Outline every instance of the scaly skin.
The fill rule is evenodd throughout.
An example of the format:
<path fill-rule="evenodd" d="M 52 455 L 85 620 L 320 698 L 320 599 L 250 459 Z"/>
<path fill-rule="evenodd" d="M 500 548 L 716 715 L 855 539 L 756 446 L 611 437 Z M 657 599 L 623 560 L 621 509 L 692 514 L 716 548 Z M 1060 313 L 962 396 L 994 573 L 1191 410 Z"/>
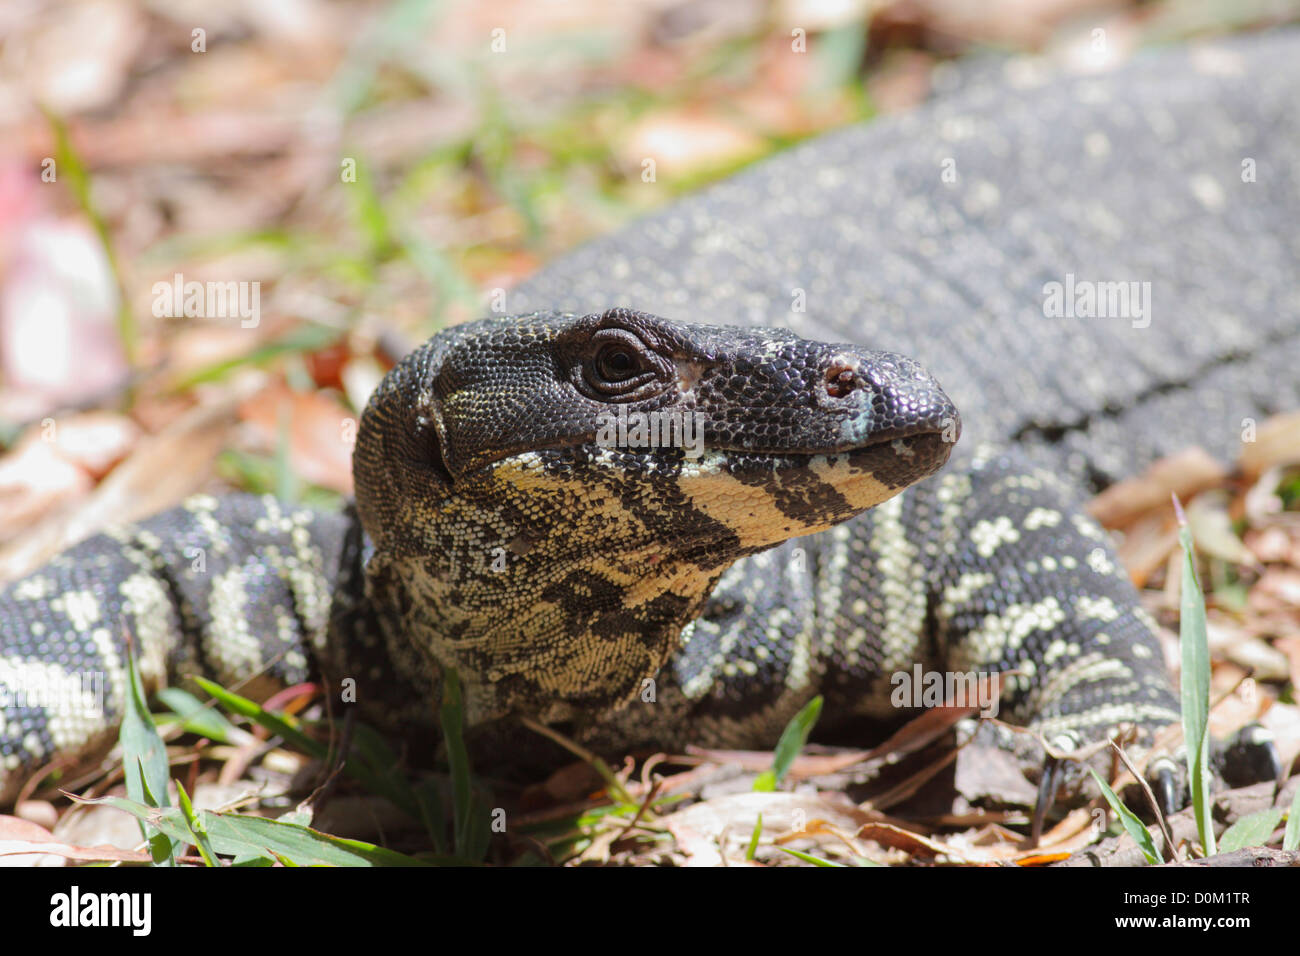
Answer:
<path fill-rule="evenodd" d="M 204 668 L 229 682 L 272 663 L 272 677 L 356 677 L 361 702 L 408 726 L 431 721 L 442 667 L 456 666 L 467 686 L 471 720 L 487 725 L 524 712 L 558 724 L 597 747 L 767 744 L 808 696 L 827 693 L 827 718 L 886 714 L 889 678 L 917 662 L 930 669 L 1020 670 L 1007 685 L 1003 716 L 1044 731 L 1096 737 L 1132 720 L 1149 733 L 1176 714 L 1151 628 L 1101 532 L 1079 511 L 1079 495 L 1194 441 L 1230 455 L 1245 420 L 1300 404 L 1300 291 L 1293 279 L 1300 256 L 1296 33 L 1143 58 L 1114 75 L 1045 79 L 1030 89 L 981 79 L 923 109 L 810 143 L 565 258 L 511 294 L 516 311 L 560 305 L 593 310 L 588 317 L 543 313 L 444 332 L 393 371 L 365 415 L 356 460 L 358 515 L 321 515 L 256 499 L 199 500 L 134 528 L 94 538 L 0 594 L 0 680 L 11 686 L 55 673 L 103 671 L 109 691 L 103 720 L 64 707 L 3 705 L 0 792 L 37 764 L 110 733 L 120 711 L 123 633 L 138 641 L 149 679 Z M 591 337 L 605 321 L 640 337 L 651 385 L 636 407 L 708 411 L 704 455 L 595 447 L 596 413 L 620 403 L 593 385 Z M 1063 319 L 1044 315 L 1045 285 L 1068 279 L 1151 282 L 1148 312 L 1127 318 Z M 898 375 L 930 397 L 895 420 L 922 432 L 873 444 L 880 421 L 845 411 Z M 964 414 L 967 435 L 944 474 L 922 482 L 948 456 L 931 381 L 910 364 L 834 340 L 900 348 L 935 372 Z M 603 312 L 610 303 L 631 303 L 675 318 Z M 750 332 L 698 326 L 687 320 L 749 323 Z M 205 549 L 207 568 L 196 571 L 186 545 Z"/>

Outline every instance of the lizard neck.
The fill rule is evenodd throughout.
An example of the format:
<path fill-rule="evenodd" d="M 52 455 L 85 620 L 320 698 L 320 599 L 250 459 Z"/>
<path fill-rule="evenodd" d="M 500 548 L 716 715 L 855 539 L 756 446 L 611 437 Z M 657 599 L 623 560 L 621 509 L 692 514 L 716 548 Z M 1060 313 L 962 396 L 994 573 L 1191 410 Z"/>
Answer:
<path fill-rule="evenodd" d="M 660 523 L 673 506 L 670 484 L 665 482 L 663 504 L 655 508 L 631 507 L 611 490 L 602 507 L 592 505 L 598 483 L 580 469 L 571 476 L 546 475 L 547 494 L 518 495 L 518 489 L 485 487 L 446 501 L 414 538 L 441 544 L 437 553 L 398 547 L 373 555 L 366 568 L 368 598 L 392 637 L 423 656 L 433 668 L 456 668 L 464 687 L 468 720 L 473 724 L 519 712 L 549 723 L 627 705 L 681 645 L 683 628 L 698 615 L 722 572 L 746 551 L 724 525 L 713 522 L 683 522 L 677 535 L 666 535 Z M 484 483 L 509 483 L 521 478 L 497 471 L 481 476 Z M 550 466 L 539 457 L 534 464 L 539 473 Z M 677 515 L 690 515 L 690 509 L 678 506 Z"/>

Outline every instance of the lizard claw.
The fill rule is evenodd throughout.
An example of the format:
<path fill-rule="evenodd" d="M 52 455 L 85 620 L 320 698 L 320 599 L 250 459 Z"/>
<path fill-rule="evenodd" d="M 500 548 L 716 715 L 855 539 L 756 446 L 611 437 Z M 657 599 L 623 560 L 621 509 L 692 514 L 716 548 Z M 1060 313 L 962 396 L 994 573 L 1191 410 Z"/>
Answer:
<path fill-rule="evenodd" d="M 1219 754 L 1218 767 L 1219 775 L 1228 786 L 1235 787 L 1276 780 L 1282 773 L 1281 760 L 1272 732 L 1257 723 L 1251 723 L 1242 728 L 1225 743 Z"/>
<path fill-rule="evenodd" d="M 1044 822 L 1055 800 L 1065 773 L 1063 765 L 1064 761 L 1049 752 L 1045 757 L 1038 787 L 1037 797 L 1031 823 L 1030 837 L 1031 845 L 1037 845 L 1040 839 Z M 1079 743 L 1077 736 L 1072 733 L 1064 733 L 1053 739 L 1050 743 L 1053 749 L 1064 752 L 1070 752 L 1076 749 Z"/>
<path fill-rule="evenodd" d="M 1214 752 L 1213 769 L 1217 788 L 1223 786 L 1233 788 L 1277 779 L 1282 771 L 1280 758 L 1272 733 L 1257 723 L 1245 726 L 1225 742 L 1213 744 Z M 1157 755 L 1149 763 L 1144 774 L 1162 813 L 1168 816 L 1185 808 L 1191 802 L 1188 792 L 1184 750 L 1181 746 L 1175 753 Z"/>
<path fill-rule="evenodd" d="M 1180 765 L 1169 755 L 1161 755 L 1152 760 L 1148 766 L 1145 775 L 1155 797 L 1161 812 L 1167 817 L 1181 809 L 1186 803 L 1184 796 L 1184 776 Z"/>

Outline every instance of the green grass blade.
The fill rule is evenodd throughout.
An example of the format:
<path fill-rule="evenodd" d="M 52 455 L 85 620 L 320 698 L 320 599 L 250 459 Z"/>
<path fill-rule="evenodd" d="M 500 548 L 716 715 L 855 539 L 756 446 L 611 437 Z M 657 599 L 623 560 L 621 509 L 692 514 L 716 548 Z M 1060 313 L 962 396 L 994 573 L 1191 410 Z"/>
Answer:
<path fill-rule="evenodd" d="M 242 733 L 217 710 L 202 703 L 190 693 L 178 687 L 170 687 L 159 690 L 156 696 L 179 720 L 184 730 L 223 744 L 232 744 Z"/>
<path fill-rule="evenodd" d="M 288 403 L 282 403 L 277 410 L 275 450 L 273 458 L 274 470 L 275 494 L 278 500 L 293 503 L 298 502 L 301 492 L 301 484 L 293 467 L 291 449 L 293 429 L 292 414 Z"/>
<path fill-rule="evenodd" d="M 265 709 L 255 702 L 225 689 L 215 682 L 196 675 L 191 678 L 196 684 L 213 697 L 223 706 L 234 713 L 248 718 L 291 745 L 318 759 L 324 760 L 327 756 L 327 747 L 308 736 L 284 718 Z"/>
<path fill-rule="evenodd" d="M 375 187 L 368 165 L 360 158 L 358 149 L 349 149 L 344 153 L 354 160 L 356 176 L 355 181 L 347 183 L 353 221 L 358 232 L 366 238 L 370 261 L 381 261 L 390 255 L 398 244 L 393 232 L 391 221 L 384 207 L 383 201 Z"/>
<path fill-rule="evenodd" d="M 108 225 L 93 200 L 89 173 L 72 144 L 65 123 L 58 117 L 46 110 L 45 115 L 54 135 L 56 168 L 68 183 L 74 199 L 94 228 L 106 258 L 118 298 L 117 319 L 118 334 L 128 366 L 134 366 L 139 350 L 139 332 L 121 276 L 121 271 Z"/>
<path fill-rule="evenodd" d="M 1089 771 L 1098 785 L 1103 795 L 1125 830 L 1135 841 L 1150 864 L 1159 865 L 1162 861 L 1150 833 L 1142 823 L 1122 802 L 1110 787 L 1096 772 L 1089 767 Z"/>
<path fill-rule="evenodd" d="M 444 831 L 445 821 L 445 814 L 441 791 L 437 780 L 425 779 L 415 789 L 419 810 L 419 817 L 430 837 L 435 852 L 441 854 L 447 851 Z"/>
<path fill-rule="evenodd" d="M 177 785 L 180 808 L 191 834 L 191 838 L 206 866 L 211 867 L 216 867 L 220 865 L 212 848 L 201 821 L 196 815 L 189 796 L 179 779 Z"/>
<path fill-rule="evenodd" d="M 414 819 L 423 819 L 424 810 L 419 793 L 403 772 L 402 763 L 382 735 L 366 724 L 356 721 L 353 726 L 352 743 L 345 772 L 374 792 L 387 798 Z"/>
<path fill-rule="evenodd" d="M 1298 788 L 1293 798 L 1288 814 L 1288 818 L 1283 843 L 1283 849 L 1289 851 L 1300 850 L 1300 788 Z"/>
<path fill-rule="evenodd" d="M 451 302 L 457 302 L 476 307 L 481 306 L 475 285 L 453 261 L 431 242 L 412 228 L 404 227 L 397 230 L 396 234 L 403 251 L 412 263 L 438 292 L 440 305 L 444 307 Z"/>
<path fill-rule="evenodd" d="M 328 746 L 313 739 L 285 718 L 265 709 L 254 701 L 236 694 L 205 678 L 195 675 L 190 678 L 229 711 L 248 718 L 280 738 L 287 744 L 320 761 L 328 761 L 331 756 Z M 378 770 L 359 759 L 348 759 L 344 765 L 344 772 L 373 793 L 385 797 L 414 819 L 421 818 L 418 802 L 405 783 L 395 784 L 394 766 L 390 764 Z"/>
<path fill-rule="evenodd" d="M 1242 817 L 1234 823 L 1223 833 L 1218 846 L 1218 852 L 1226 853 L 1247 847 L 1265 846 L 1270 836 L 1283 817 L 1283 808 L 1271 808 Z"/>
<path fill-rule="evenodd" d="M 168 807 L 167 787 L 170 771 L 165 747 L 148 709 L 135 661 L 134 649 L 128 644 L 127 654 L 128 688 L 119 736 L 124 755 L 123 761 L 127 793 L 131 799 L 149 806 Z M 171 865 L 175 849 L 166 837 L 142 823 L 142 835 L 149 844 L 155 864 Z"/>
<path fill-rule="evenodd" d="M 282 858 L 300 866 L 423 866 L 439 864 L 464 865 L 471 861 L 448 858 L 429 860 L 412 857 L 365 842 L 331 836 L 305 826 L 250 816 L 199 810 L 195 817 L 206 834 L 212 851 L 223 856 L 244 857 L 250 861 L 258 857 Z M 193 836 L 183 811 L 173 808 L 152 808 L 134 801 L 113 797 L 78 802 L 108 805 L 131 814 L 180 842 L 189 843 Z"/>
<path fill-rule="evenodd" d="M 789 722 L 785 728 L 775 750 L 772 769 L 759 775 L 754 784 L 753 789 L 759 792 L 768 792 L 774 790 L 785 779 L 790 767 L 806 743 L 809 735 L 820 714 L 824 699 L 819 695 L 807 703 Z"/>
<path fill-rule="evenodd" d="M 474 816 L 472 808 L 472 782 L 469 760 L 463 737 L 463 703 L 461 686 L 457 672 L 449 667 L 444 676 L 443 699 L 441 705 L 441 722 L 448 755 L 452 785 L 454 830 L 454 851 L 458 854 L 463 853 L 471 842 L 470 829 Z"/>
<path fill-rule="evenodd" d="M 777 847 L 785 852 L 799 859 L 820 867 L 846 867 L 847 864 L 840 863 L 823 859 L 808 853 L 784 847 Z"/>
<path fill-rule="evenodd" d="M 1175 496 L 1174 502 L 1179 518 L 1179 539 L 1183 551 L 1180 612 L 1181 677 L 1180 684 L 1181 707 L 1188 765 L 1189 783 L 1193 799 L 1193 809 L 1202 845 L 1207 856 L 1216 852 L 1210 791 L 1209 745 L 1208 728 L 1210 668 L 1204 599 L 1196 572 L 1192 537 L 1180 504 Z"/>
<path fill-rule="evenodd" d="M 750 842 L 747 848 L 745 859 L 752 862 L 754 859 L 761 835 L 762 831 L 762 814 L 759 813 L 753 830 Z"/>
<path fill-rule="evenodd" d="M 173 393 L 185 393 L 197 385 L 221 380 L 229 373 L 240 368 L 264 365 L 282 356 L 318 351 L 335 343 L 341 336 L 340 330 L 318 325 L 303 325 L 263 344 L 243 355 L 217 361 L 178 379 L 172 386 Z"/>

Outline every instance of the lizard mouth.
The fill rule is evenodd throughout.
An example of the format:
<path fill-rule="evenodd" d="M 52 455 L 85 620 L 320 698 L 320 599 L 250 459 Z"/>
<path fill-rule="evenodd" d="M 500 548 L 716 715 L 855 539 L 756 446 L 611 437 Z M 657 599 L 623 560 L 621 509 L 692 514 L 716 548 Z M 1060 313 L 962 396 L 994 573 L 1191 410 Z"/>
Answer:
<path fill-rule="evenodd" d="M 928 476 L 941 468 L 948 461 L 955 443 L 941 431 L 918 430 L 894 436 L 884 436 L 864 447 L 847 452 L 850 462 L 857 468 L 878 468 L 910 483 Z"/>
<path fill-rule="evenodd" d="M 768 452 L 711 450 L 696 461 L 683 464 L 676 485 L 696 509 L 717 519 L 735 531 L 744 547 L 767 546 L 789 537 L 811 533 L 831 526 L 879 504 L 937 471 L 948 459 L 953 445 L 939 432 L 927 431 L 902 437 L 884 437 L 868 445 L 836 451 L 792 452 Z"/>
<path fill-rule="evenodd" d="M 909 484 L 935 472 L 947 462 L 955 444 L 940 432 L 916 430 L 910 433 L 883 436 L 865 445 L 832 451 L 817 451 L 806 454 L 809 459 L 844 459 L 854 469 L 873 474 L 879 479 L 894 485 Z"/>
<path fill-rule="evenodd" d="M 941 431 L 918 426 L 883 434 L 865 443 L 841 447 L 788 449 L 712 448 L 708 451 L 727 458 L 734 473 L 761 473 L 767 477 L 776 472 L 823 467 L 827 463 L 846 462 L 852 471 L 872 475 L 887 484 L 901 488 L 934 473 L 948 461 L 955 442 L 947 438 Z"/>
<path fill-rule="evenodd" d="M 951 434 L 935 423 L 911 422 L 896 428 L 880 428 L 865 435 L 841 432 L 847 441 L 774 442 L 767 447 L 729 447 L 704 442 L 695 455 L 680 447 L 612 447 L 599 441 L 560 444 L 502 458 L 462 478 L 461 489 L 472 497 L 480 481 L 490 488 L 502 482 L 514 487 L 517 500 L 536 496 L 537 508 L 572 499 L 577 510 L 561 523 L 572 530 L 584 521 L 578 512 L 595 507 L 590 519 L 595 525 L 608 518 L 608 505 L 592 506 L 592 488 L 599 488 L 629 514 L 675 512 L 678 523 L 672 536 L 678 546 L 704 532 L 717 535 L 720 525 L 729 530 L 735 546 L 744 551 L 761 550 L 788 538 L 821 531 L 884 502 L 943 467 L 952 452 Z"/>
<path fill-rule="evenodd" d="M 939 429 L 919 425 L 909 428 L 901 428 L 869 436 L 865 440 L 821 446 L 789 446 L 764 449 L 746 449 L 738 446 L 726 447 L 728 451 L 739 452 L 750 450 L 757 454 L 768 454 L 772 456 L 807 456 L 841 454 L 852 454 L 877 451 L 883 446 L 893 446 L 903 454 L 908 454 L 903 449 L 919 446 L 929 447 L 929 440 L 935 439 L 950 446 L 953 442 L 943 442 L 942 433 Z"/>

